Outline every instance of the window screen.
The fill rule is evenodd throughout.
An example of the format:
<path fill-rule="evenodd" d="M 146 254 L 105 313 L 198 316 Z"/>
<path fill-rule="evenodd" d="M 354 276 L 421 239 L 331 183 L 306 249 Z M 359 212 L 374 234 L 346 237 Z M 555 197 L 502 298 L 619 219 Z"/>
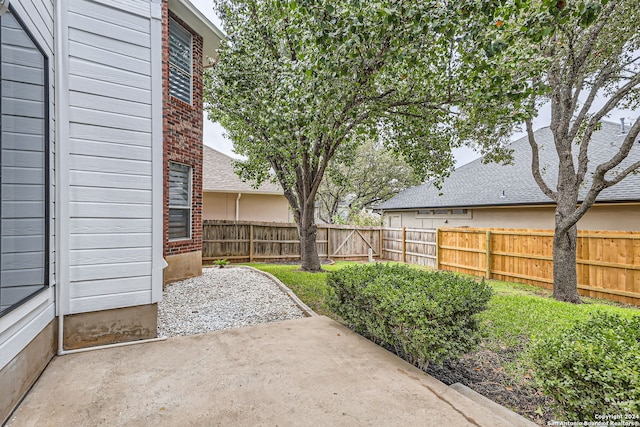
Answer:
<path fill-rule="evenodd" d="M 0 315 L 8 312 L 44 289 L 48 286 L 48 159 L 47 59 L 14 12 L 10 10 L 0 18 L 0 39 L 1 99 L 0 108 L 1 122 L 0 145 L 0 198 L 1 202 L 0 225 Z"/>
<path fill-rule="evenodd" d="M 169 20 L 169 62 L 170 70 L 169 83 L 170 95 L 187 103 L 191 104 L 192 100 L 192 37 L 190 33 L 173 20 Z"/>
<path fill-rule="evenodd" d="M 169 162 L 169 239 L 186 239 L 190 238 L 191 232 L 191 167 L 177 163 Z"/>

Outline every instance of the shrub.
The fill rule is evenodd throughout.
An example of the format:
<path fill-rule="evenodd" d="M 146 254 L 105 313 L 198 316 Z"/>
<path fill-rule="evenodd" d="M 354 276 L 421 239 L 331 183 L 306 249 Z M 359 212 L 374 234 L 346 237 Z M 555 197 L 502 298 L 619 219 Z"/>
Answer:
<path fill-rule="evenodd" d="M 425 369 L 429 362 L 439 363 L 447 359 L 454 359 L 472 350 L 479 341 L 477 313 L 485 309 L 491 294 L 491 288 L 483 282 L 445 272 L 419 270 L 402 265 L 380 264 L 371 264 L 344 268 L 328 275 L 327 283 L 334 291 L 328 302 L 329 307 L 345 321 L 351 328 L 383 346 L 394 349 L 396 353 L 411 363 Z"/>
<path fill-rule="evenodd" d="M 609 414 L 640 414 L 640 315 L 627 319 L 615 314 L 599 312 L 586 321 L 578 323 L 562 332 L 537 341 L 531 352 L 536 369 L 536 376 L 544 391 L 555 399 L 559 416 L 569 420 L 597 420 L 596 415 Z"/>
<path fill-rule="evenodd" d="M 350 212 L 346 222 L 349 224 L 359 226 L 379 226 L 383 225 L 383 219 L 382 215 L 362 209 L 358 211 L 355 210 Z"/>

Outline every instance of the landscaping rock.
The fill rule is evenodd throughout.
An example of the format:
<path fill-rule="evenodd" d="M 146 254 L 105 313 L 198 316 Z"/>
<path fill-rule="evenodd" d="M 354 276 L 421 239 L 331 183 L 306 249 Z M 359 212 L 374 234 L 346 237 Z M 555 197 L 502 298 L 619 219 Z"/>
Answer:
<path fill-rule="evenodd" d="M 299 307 L 269 278 L 250 270 L 238 268 L 227 268 L 221 269 L 205 268 L 201 276 L 170 284 L 163 293 L 163 301 L 159 303 L 158 318 L 158 336 L 182 336 L 265 323 L 305 317 Z"/>

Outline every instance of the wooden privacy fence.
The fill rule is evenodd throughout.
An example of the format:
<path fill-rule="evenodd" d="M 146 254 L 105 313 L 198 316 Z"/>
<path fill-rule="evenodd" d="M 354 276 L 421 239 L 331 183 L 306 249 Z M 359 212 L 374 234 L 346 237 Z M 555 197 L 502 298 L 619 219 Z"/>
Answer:
<path fill-rule="evenodd" d="M 540 230 L 449 228 L 440 228 L 437 232 L 438 249 L 437 260 L 437 268 L 454 271 L 501 280 L 531 284 L 551 289 L 553 285 L 553 232 Z M 630 304 L 640 305 L 640 232 L 621 232 L 579 231 L 577 246 L 577 272 L 579 293 L 585 296 L 603 298 Z"/>
<path fill-rule="evenodd" d="M 420 229 L 342 226 L 318 224 L 317 245 L 320 258 L 356 260 L 367 260 L 370 252 L 374 258 L 419 265 L 501 280 L 531 284 L 551 289 L 553 285 L 553 231 L 518 229 L 461 228 Z M 640 232 L 614 232 L 580 231 L 577 246 L 577 268 L 579 293 L 585 296 L 603 298 L 630 304 L 640 305 Z M 236 262 L 300 260 L 300 244 L 295 224 L 223 221 L 204 221 L 203 240 L 203 261 L 226 259 Z"/>
<path fill-rule="evenodd" d="M 437 235 L 436 230 L 432 229 L 385 228 L 382 231 L 382 240 L 383 244 L 382 249 L 383 259 L 400 262 L 437 268 Z"/>
<path fill-rule="evenodd" d="M 203 261 L 211 261 L 219 259 L 225 259 L 236 262 L 271 261 L 287 261 L 300 259 L 300 244 L 297 227 L 291 223 L 240 222 L 221 220 L 205 220 L 203 226 Z M 381 252 L 382 227 L 362 227 L 319 224 L 316 242 L 320 258 L 359 260 L 368 259 L 370 250 L 373 257 L 379 259 Z"/>

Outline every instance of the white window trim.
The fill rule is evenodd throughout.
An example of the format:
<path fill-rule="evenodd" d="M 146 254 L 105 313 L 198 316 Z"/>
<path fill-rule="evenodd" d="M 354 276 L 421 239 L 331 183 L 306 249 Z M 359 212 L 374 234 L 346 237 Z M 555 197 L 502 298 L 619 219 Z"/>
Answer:
<path fill-rule="evenodd" d="M 190 165 L 178 162 L 173 161 L 169 161 L 169 174 L 170 172 L 170 165 L 171 163 L 187 167 L 189 169 L 188 186 L 188 199 L 187 206 L 173 206 L 169 203 L 168 207 L 169 211 L 172 209 L 188 210 L 189 214 L 188 216 L 189 220 L 188 227 L 188 236 L 186 237 L 169 238 L 169 242 L 174 242 L 192 240 L 193 228 L 193 213 L 192 204 L 193 182 L 193 167 Z M 171 185 L 169 182 L 169 192 Z"/>
<path fill-rule="evenodd" d="M 190 68 L 188 78 L 189 76 L 189 102 L 187 102 L 182 99 L 175 96 L 171 95 L 171 90 L 169 90 L 170 96 L 175 99 L 193 106 L 193 88 L 194 84 L 193 79 L 194 72 L 193 71 L 193 62 L 194 58 L 193 51 L 193 34 L 182 25 L 172 18 L 169 19 L 170 23 L 168 29 L 170 38 L 171 28 L 171 24 L 178 26 L 188 34 L 189 34 L 190 46 Z M 186 72 L 183 69 L 176 65 L 173 65 L 170 52 L 169 53 L 169 86 L 171 85 L 170 80 L 171 82 L 172 65 L 175 70 L 180 73 L 186 76 Z M 170 44 L 169 40 L 166 42 Z M 170 50 L 170 46 L 167 48 Z"/>
<path fill-rule="evenodd" d="M 431 208 L 429 209 L 421 209 L 415 211 L 415 218 L 424 219 L 440 218 L 445 219 L 472 219 L 472 210 L 467 208 L 456 208 L 452 209 L 436 208 Z M 465 214 L 456 214 L 452 213 L 453 210 L 457 210 L 459 209 L 464 209 L 468 212 Z M 424 210 L 434 212 L 432 213 L 418 213 L 421 211 L 426 211 Z M 448 213 L 434 213 L 437 211 L 445 211 Z"/>

